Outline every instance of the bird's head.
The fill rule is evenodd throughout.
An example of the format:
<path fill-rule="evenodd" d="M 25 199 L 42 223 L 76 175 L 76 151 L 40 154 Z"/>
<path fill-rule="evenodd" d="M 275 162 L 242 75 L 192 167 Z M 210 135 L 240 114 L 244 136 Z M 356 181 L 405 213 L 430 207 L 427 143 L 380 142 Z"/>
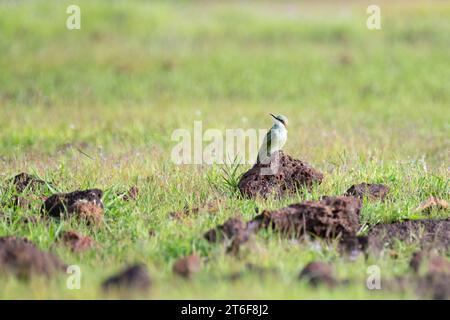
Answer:
<path fill-rule="evenodd" d="M 282 115 L 277 115 L 269 114 L 275 119 L 273 120 L 275 124 L 279 124 L 284 126 L 285 127 L 289 126 L 288 125 L 288 118 L 286 116 Z"/>

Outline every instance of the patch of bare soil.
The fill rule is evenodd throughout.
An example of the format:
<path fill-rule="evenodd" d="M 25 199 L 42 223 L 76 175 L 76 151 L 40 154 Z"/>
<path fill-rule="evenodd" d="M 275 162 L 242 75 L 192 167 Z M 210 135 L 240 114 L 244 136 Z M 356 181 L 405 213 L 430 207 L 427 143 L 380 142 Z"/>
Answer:
<path fill-rule="evenodd" d="M 105 291 L 116 290 L 123 290 L 144 291 L 148 291 L 151 286 L 151 280 L 147 270 L 146 266 L 142 264 L 137 264 L 126 268 L 126 269 L 116 275 L 113 276 L 104 281 L 101 288 Z"/>
<path fill-rule="evenodd" d="M 192 255 L 185 257 L 184 257 L 180 259 L 175 262 L 172 269 L 174 273 L 180 276 L 185 278 L 189 278 L 200 271 L 202 266 L 202 262 L 200 257 L 196 254 L 192 254 Z"/>
<path fill-rule="evenodd" d="M 436 198 L 438 197 L 431 196 L 431 197 L 421 203 L 415 210 L 416 212 L 420 212 L 429 213 L 434 209 L 440 210 L 444 210 L 448 209 L 448 202 L 442 199 Z"/>
<path fill-rule="evenodd" d="M 313 168 L 305 162 L 294 159 L 288 155 L 285 155 L 281 150 L 271 155 L 271 162 L 267 164 L 257 163 L 241 177 L 238 187 L 241 193 L 244 197 L 253 198 L 259 197 L 266 198 L 271 195 L 279 197 L 283 196 L 287 194 L 295 194 L 299 188 L 304 187 L 310 188 L 315 184 L 320 184 L 323 179 L 323 174 Z"/>
<path fill-rule="evenodd" d="M 325 285 L 329 287 L 333 287 L 337 285 L 337 281 L 333 275 L 333 271 L 331 265 L 323 262 L 311 262 L 302 269 L 299 275 L 299 279 L 304 280 L 312 286 L 316 287 L 320 285 Z"/>
<path fill-rule="evenodd" d="M 340 236 L 355 236 L 360 227 L 359 218 L 361 206 L 361 200 L 354 197 L 337 196 L 339 197 L 325 197 L 319 201 L 307 201 L 289 206 L 275 211 L 265 211 L 260 215 L 254 218 L 251 223 L 261 228 L 270 228 L 285 235 L 290 236 L 300 237 L 306 234 L 310 234 L 328 239 Z"/>
<path fill-rule="evenodd" d="M 389 191 L 389 187 L 385 185 L 381 184 L 377 184 L 361 183 L 362 184 L 353 185 L 348 189 L 344 195 L 349 196 L 354 196 L 362 199 L 366 197 L 371 200 L 379 200 L 383 201 L 387 195 Z"/>
<path fill-rule="evenodd" d="M 236 254 L 239 252 L 240 246 L 248 241 L 253 230 L 244 222 L 238 217 L 228 219 L 224 224 L 220 225 L 215 228 L 208 231 L 204 234 L 204 237 L 209 243 L 224 242 L 228 243 L 227 250 L 228 253 Z"/>
<path fill-rule="evenodd" d="M 64 231 L 66 232 L 62 232 L 58 240 L 60 242 L 64 245 L 70 248 L 73 252 L 77 252 L 77 253 L 86 251 L 94 247 L 95 243 L 93 239 L 87 236 L 85 236 L 75 231 Z"/>
<path fill-rule="evenodd" d="M 418 243 L 423 249 L 448 250 L 450 247 L 450 218 L 445 219 L 432 219 L 410 220 L 388 224 L 379 224 L 374 226 L 368 233 L 368 245 L 371 250 L 379 251 L 383 249 L 384 247 L 392 245 L 394 241 L 399 240 L 409 244 Z"/>
<path fill-rule="evenodd" d="M 101 198 L 103 194 L 102 190 L 96 189 L 89 189 L 91 190 L 80 191 L 76 191 L 69 193 L 61 193 L 50 196 L 45 202 L 42 210 L 51 216 L 58 217 L 62 215 L 75 216 L 81 219 L 97 225 L 102 222 L 103 214 L 103 204 Z"/>
<path fill-rule="evenodd" d="M 63 271 L 65 269 L 65 265 L 57 257 L 50 253 L 42 251 L 35 246 L 32 242 L 24 238 L 19 238 L 12 236 L 7 236 L 5 237 L 0 237 L 0 272 L 13 273 L 18 277 L 27 279 L 34 275 L 40 275 L 49 276 L 59 271 Z"/>

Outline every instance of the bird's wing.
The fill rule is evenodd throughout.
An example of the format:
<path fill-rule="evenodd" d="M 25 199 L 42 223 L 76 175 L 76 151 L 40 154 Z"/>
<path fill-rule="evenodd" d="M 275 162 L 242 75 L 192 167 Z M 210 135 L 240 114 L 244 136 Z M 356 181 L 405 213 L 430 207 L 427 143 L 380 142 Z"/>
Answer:
<path fill-rule="evenodd" d="M 272 137 L 273 133 L 271 128 L 267 133 L 265 137 L 258 153 L 258 163 L 261 159 L 261 158 L 265 159 L 266 157 L 270 156 L 271 150 L 272 141 Z"/>
<path fill-rule="evenodd" d="M 265 138 L 264 141 L 266 145 L 267 155 L 270 155 L 272 143 L 272 138 L 274 134 L 272 131 L 272 129 L 270 129 L 267 133 Z"/>

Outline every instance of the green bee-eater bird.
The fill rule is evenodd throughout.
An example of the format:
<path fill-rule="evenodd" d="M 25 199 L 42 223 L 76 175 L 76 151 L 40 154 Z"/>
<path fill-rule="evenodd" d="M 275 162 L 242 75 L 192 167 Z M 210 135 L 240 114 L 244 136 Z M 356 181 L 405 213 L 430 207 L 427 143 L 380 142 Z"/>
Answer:
<path fill-rule="evenodd" d="M 273 118 L 274 123 L 271 129 L 267 133 L 259 150 L 257 159 L 257 163 L 269 163 L 271 154 L 276 151 L 281 150 L 286 142 L 287 138 L 287 130 L 288 120 L 286 116 L 280 115 L 276 115 L 270 114 Z"/>

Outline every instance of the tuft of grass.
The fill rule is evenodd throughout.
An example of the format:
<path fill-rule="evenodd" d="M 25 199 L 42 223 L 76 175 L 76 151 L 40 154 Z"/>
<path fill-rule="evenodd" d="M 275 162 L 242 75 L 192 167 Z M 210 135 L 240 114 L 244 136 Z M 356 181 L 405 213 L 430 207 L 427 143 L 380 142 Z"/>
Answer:
<path fill-rule="evenodd" d="M 240 193 L 238 188 L 240 179 L 243 174 L 239 171 L 241 167 L 240 163 L 236 155 L 236 158 L 230 164 L 226 164 L 221 168 L 222 172 L 221 178 L 223 182 L 224 188 L 228 193 L 230 195 L 235 197 L 239 195 Z"/>

